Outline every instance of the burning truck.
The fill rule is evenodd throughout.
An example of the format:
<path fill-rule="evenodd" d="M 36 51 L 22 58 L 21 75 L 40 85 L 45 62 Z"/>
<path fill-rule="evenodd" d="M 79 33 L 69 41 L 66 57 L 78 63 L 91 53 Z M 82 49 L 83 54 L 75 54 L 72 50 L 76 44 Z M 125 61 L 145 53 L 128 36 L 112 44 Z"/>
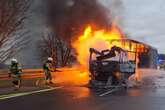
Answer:
<path fill-rule="evenodd" d="M 51 23 L 52 29 L 68 47 L 70 47 L 74 49 L 76 60 L 73 65 L 65 70 L 72 69 L 68 74 L 67 70 L 62 77 L 65 79 L 66 76 L 69 76 L 68 80 L 72 83 L 72 82 L 76 82 L 81 85 L 80 82 L 83 80 L 86 84 L 93 79 L 100 82 L 100 81 L 104 83 L 108 81 L 110 75 L 114 73 L 118 76 L 114 79 L 116 79 L 123 75 L 117 73 L 126 73 L 124 80 L 128 79 L 130 75 L 135 73 L 137 67 L 154 67 L 155 63 L 155 59 L 157 52 L 157 50 L 143 43 L 138 42 L 133 40 L 127 39 L 127 37 L 117 25 L 117 24 L 113 18 L 104 6 L 100 4 L 99 0 L 48 0 L 46 2 L 48 18 L 48 23 Z M 113 60 L 105 61 L 108 56 L 110 58 L 115 56 L 119 59 L 114 61 Z M 114 83 L 118 83 L 118 81 L 114 81 Z M 116 66 L 114 69 L 112 65 Z M 117 56 L 122 56 L 120 58 Z M 120 81 L 125 82 L 126 81 Z"/>
<path fill-rule="evenodd" d="M 116 86 L 125 87 L 127 86 L 127 81 L 130 76 L 134 74 L 138 79 L 138 74 L 136 74 L 136 69 L 141 68 L 154 68 L 156 64 L 157 54 L 157 50 L 154 48 L 150 46 L 140 42 L 133 40 L 129 39 L 125 36 L 121 32 L 114 24 L 111 29 L 112 30 L 107 31 L 103 29 L 99 30 L 95 30 L 92 26 L 87 26 L 84 31 L 82 35 L 80 35 L 77 39 L 72 41 L 73 52 L 75 56 L 77 59 L 77 63 L 72 63 L 74 64 L 70 67 L 64 69 L 62 68 L 59 70 L 63 72 L 60 74 L 55 74 L 57 75 L 55 79 L 55 81 L 64 82 L 62 83 L 77 85 L 84 85 L 88 84 L 93 87 L 112 87 Z"/>
<path fill-rule="evenodd" d="M 93 86 L 97 86 L 98 85 L 102 87 L 113 86 L 126 86 L 127 81 L 129 77 L 133 74 L 136 74 L 136 68 L 154 68 L 156 64 L 157 50 L 154 48 L 150 46 L 140 42 L 133 40 L 129 39 L 121 33 L 121 31 L 114 25 L 113 25 L 111 30 L 110 31 L 100 30 L 94 31 L 93 32 L 92 27 L 88 26 L 84 32 L 84 33 L 77 41 L 73 42 L 73 46 L 77 53 L 77 59 L 81 65 L 85 66 L 87 69 L 87 73 L 90 74 L 91 78 L 92 79 L 88 82 Z"/>
<path fill-rule="evenodd" d="M 142 55 L 151 53 L 150 52 L 151 48 L 149 47 L 148 46 L 136 41 L 128 39 L 123 39 L 119 40 L 111 40 L 112 45 L 114 41 L 121 42 L 123 43 L 122 47 L 113 46 L 111 49 L 103 50 L 100 52 L 93 48 L 90 48 L 89 66 L 89 70 L 91 74 L 91 79 L 89 83 L 90 87 L 105 87 L 103 88 L 112 87 L 123 87 L 127 88 L 127 84 L 128 80 L 131 75 L 136 74 L 136 68 L 139 68 L 140 62 L 143 62 L 147 59 L 140 59 L 139 56 L 142 57 Z M 151 57 L 154 55 L 155 55 L 153 59 L 149 59 L 152 60 L 156 59 L 157 53 L 155 56 L 156 50 L 151 54 L 150 58 Z M 125 50 L 127 45 L 125 45 L 126 43 L 129 44 L 129 50 Z M 93 54 L 95 54 L 97 55 L 95 59 L 93 59 Z M 156 61 L 155 63 L 154 62 L 155 66 L 152 64 L 152 68 L 156 66 Z M 134 45 L 134 49 L 131 49 L 132 44 Z M 113 58 L 117 56 L 119 57 L 116 59 Z M 132 57 L 127 55 L 131 55 L 132 53 Z"/>
<path fill-rule="evenodd" d="M 91 74 L 91 79 L 89 83 L 91 87 L 101 87 L 124 86 L 126 87 L 126 84 L 128 77 L 135 73 L 136 67 L 136 59 L 131 61 L 131 60 L 126 59 L 128 58 L 127 55 L 128 51 L 122 49 L 122 48 L 115 46 L 114 46 L 110 49 L 104 50 L 100 52 L 94 49 L 95 48 L 90 48 L 89 68 L 89 70 Z M 92 58 L 93 54 L 94 54 L 98 55 L 94 61 Z M 118 59 L 111 59 L 117 56 L 118 53 L 119 55 Z"/>

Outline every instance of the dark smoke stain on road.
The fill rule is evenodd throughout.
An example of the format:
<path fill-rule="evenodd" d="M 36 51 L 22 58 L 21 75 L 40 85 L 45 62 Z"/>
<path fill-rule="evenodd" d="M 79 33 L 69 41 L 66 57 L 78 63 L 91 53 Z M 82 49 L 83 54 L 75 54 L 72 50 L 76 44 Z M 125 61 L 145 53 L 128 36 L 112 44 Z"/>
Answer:
<path fill-rule="evenodd" d="M 108 11 L 96 0 L 48 0 L 46 1 L 45 1 L 47 8 L 46 6 L 47 12 L 47 19 L 48 23 L 52 25 L 52 28 L 55 33 L 65 41 L 68 42 L 70 42 L 74 36 L 81 34 L 84 29 L 85 29 L 88 24 L 93 25 L 93 27 L 98 28 L 96 27 L 107 29 L 105 28 L 109 28 L 111 25 L 110 18 L 109 18 L 107 13 Z"/>

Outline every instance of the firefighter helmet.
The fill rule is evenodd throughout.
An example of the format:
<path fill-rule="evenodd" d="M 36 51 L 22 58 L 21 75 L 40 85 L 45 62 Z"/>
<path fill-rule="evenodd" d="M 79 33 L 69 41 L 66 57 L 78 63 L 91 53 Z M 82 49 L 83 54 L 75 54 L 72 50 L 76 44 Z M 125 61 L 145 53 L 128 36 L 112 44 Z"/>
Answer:
<path fill-rule="evenodd" d="M 14 63 L 18 63 L 17 59 L 14 58 L 10 60 L 12 61 L 10 62 Z"/>
<path fill-rule="evenodd" d="M 50 57 L 49 56 L 48 61 L 53 61 L 53 59 L 54 58 Z"/>

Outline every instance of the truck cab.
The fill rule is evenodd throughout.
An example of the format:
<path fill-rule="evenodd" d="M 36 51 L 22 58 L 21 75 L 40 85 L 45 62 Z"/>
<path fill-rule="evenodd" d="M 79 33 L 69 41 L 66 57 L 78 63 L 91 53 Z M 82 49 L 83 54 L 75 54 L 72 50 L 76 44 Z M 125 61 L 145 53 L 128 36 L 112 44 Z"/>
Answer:
<path fill-rule="evenodd" d="M 91 79 L 90 84 L 93 85 L 97 86 L 97 82 L 99 85 L 103 84 L 101 85 L 107 86 L 107 84 L 109 84 L 108 86 L 120 86 L 124 84 L 126 84 L 126 79 L 127 81 L 128 77 L 135 73 L 136 69 L 136 61 L 134 60 L 129 60 L 127 56 L 127 51 L 119 47 L 115 46 L 114 46 L 110 49 L 104 50 L 100 52 L 93 48 L 90 49 L 89 69 L 89 70 L 91 74 Z M 96 58 L 93 58 L 93 54 L 95 54 Z"/>

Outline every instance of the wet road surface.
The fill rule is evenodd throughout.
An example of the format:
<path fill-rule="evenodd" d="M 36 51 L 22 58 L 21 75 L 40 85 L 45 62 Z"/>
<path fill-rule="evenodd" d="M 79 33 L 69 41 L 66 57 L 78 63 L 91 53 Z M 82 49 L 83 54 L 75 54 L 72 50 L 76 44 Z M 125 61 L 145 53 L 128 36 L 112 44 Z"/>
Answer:
<path fill-rule="evenodd" d="M 51 91 L 33 94 L 30 95 L 13 98 L 10 99 L 0 100 L 0 109 L 3 110 L 55 110 L 165 110 L 165 88 L 137 88 L 126 90 L 128 91 L 122 90 L 113 93 L 102 96 L 100 95 L 109 91 L 107 90 L 91 90 L 86 87 L 64 87 L 62 88 Z"/>

